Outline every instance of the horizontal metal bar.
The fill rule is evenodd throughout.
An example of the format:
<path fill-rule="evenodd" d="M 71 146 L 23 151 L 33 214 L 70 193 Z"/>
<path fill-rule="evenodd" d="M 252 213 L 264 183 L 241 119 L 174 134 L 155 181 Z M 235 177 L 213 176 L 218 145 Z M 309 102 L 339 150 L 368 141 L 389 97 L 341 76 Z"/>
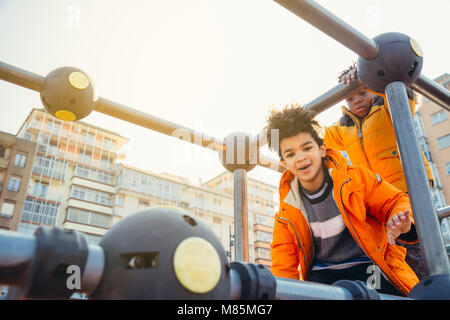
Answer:
<path fill-rule="evenodd" d="M 428 98 L 442 107 L 448 111 L 450 111 L 450 92 L 440 85 L 434 81 L 421 74 L 414 84 L 411 85 L 411 88 L 417 92 Z"/>
<path fill-rule="evenodd" d="M 109 100 L 104 98 L 100 97 L 94 106 L 94 110 L 101 113 L 153 130 L 163 134 L 175 137 L 187 142 L 201 146 L 212 150 L 219 151 L 224 150 L 224 146 L 222 141 L 216 138 L 211 137 L 183 126 L 177 124 L 148 114 L 143 112 Z"/>
<path fill-rule="evenodd" d="M 439 219 L 442 219 L 450 216 L 450 206 L 448 206 L 441 208 L 437 209 L 437 215 Z"/>
<path fill-rule="evenodd" d="M 306 281 L 302 281 L 278 277 L 275 277 L 276 283 L 276 288 L 275 299 L 278 300 L 354 300 L 353 296 L 346 288 L 311 282 Z M 230 300 L 240 300 L 242 296 L 242 281 L 238 272 L 233 267 L 230 271 Z M 409 298 L 398 296 L 383 294 L 378 294 L 380 300 L 410 300 Z"/>
<path fill-rule="evenodd" d="M 378 48 L 375 42 L 371 39 L 367 37 L 354 28 L 315 2 L 310 0 L 274 0 L 278 3 L 312 25 L 365 59 L 370 60 L 376 57 L 378 53 Z"/>
<path fill-rule="evenodd" d="M 333 286 L 311 282 L 288 279 L 276 277 L 276 299 L 279 300 L 354 300 L 349 290 L 341 287 Z"/>
<path fill-rule="evenodd" d="M 366 87 L 358 77 L 357 79 L 348 84 L 339 84 L 321 95 L 315 99 L 305 105 L 305 107 L 313 111 L 316 115 L 328 109 L 334 105 L 347 98 L 356 92 L 361 90 Z"/>
<path fill-rule="evenodd" d="M 16 67 L 5 63 L 0 61 L 0 79 L 9 82 L 29 89 L 34 91 L 41 92 L 45 81 L 45 77 L 30 72 Z"/>

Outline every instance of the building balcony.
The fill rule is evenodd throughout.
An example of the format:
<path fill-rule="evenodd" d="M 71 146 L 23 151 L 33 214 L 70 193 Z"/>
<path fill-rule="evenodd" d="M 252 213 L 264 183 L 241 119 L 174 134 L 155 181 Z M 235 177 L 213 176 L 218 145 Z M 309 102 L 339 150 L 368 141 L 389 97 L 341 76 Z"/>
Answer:
<path fill-rule="evenodd" d="M 261 264 L 269 268 L 270 268 L 272 264 L 270 259 L 262 258 L 258 257 L 254 259 L 256 264 Z"/>
<path fill-rule="evenodd" d="M 9 160 L 2 157 L 0 157 L 0 169 L 5 169 L 7 168 L 9 164 Z"/>

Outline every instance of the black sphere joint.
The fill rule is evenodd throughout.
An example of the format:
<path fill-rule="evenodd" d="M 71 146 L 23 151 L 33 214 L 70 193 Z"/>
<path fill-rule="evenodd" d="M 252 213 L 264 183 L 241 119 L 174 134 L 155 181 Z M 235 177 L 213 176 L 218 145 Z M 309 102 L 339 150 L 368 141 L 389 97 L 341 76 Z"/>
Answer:
<path fill-rule="evenodd" d="M 378 56 L 372 60 L 366 60 L 360 57 L 358 58 L 357 65 L 358 73 L 361 80 L 365 84 L 371 89 L 379 93 L 384 93 L 385 87 L 388 84 L 395 81 L 401 81 L 407 86 L 413 84 L 419 76 L 423 65 L 423 54 L 420 45 L 412 38 L 404 34 L 391 32 L 379 35 L 373 39 L 379 48 Z"/>
<path fill-rule="evenodd" d="M 431 275 L 427 277 L 414 286 L 407 297 L 422 300 L 450 300 L 450 274 L 442 274 L 440 275 Z"/>
<path fill-rule="evenodd" d="M 252 142 L 252 138 L 250 134 L 245 133 L 241 132 L 236 132 L 230 134 L 224 138 L 224 151 L 219 155 L 222 164 L 227 170 L 232 172 L 237 169 L 244 169 L 247 171 L 249 171 L 256 167 L 259 154 L 259 149 L 257 143 Z"/>
<path fill-rule="evenodd" d="M 88 75 L 81 70 L 73 67 L 62 67 L 50 72 L 45 79 L 43 88 L 40 95 L 43 105 L 48 112 L 59 119 L 66 121 L 70 121 L 79 120 L 85 117 L 91 113 L 94 107 L 95 102 L 97 99 L 92 81 Z"/>
<path fill-rule="evenodd" d="M 203 222 L 182 209 L 171 207 L 156 207 L 151 209 L 133 214 L 116 223 L 105 235 L 99 244 L 105 252 L 105 266 L 102 280 L 90 299 L 113 300 L 119 299 L 128 300 L 181 300 L 228 299 L 230 295 L 229 264 L 223 248 L 213 231 Z"/>

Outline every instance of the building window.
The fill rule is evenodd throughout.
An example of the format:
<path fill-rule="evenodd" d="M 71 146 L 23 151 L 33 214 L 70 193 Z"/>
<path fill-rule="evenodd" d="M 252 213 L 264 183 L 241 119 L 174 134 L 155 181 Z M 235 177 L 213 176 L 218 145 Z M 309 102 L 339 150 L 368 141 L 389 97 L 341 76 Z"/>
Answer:
<path fill-rule="evenodd" d="M 149 207 L 150 205 L 149 201 L 148 201 L 144 199 L 139 199 L 139 205 L 142 206 Z"/>
<path fill-rule="evenodd" d="M 27 198 L 25 201 L 21 220 L 24 221 L 32 222 L 36 224 L 42 224 L 52 226 L 56 225 L 56 219 L 59 207 L 56 203 L 38 200 L 35 200 Z"/>
<path fill-rule="evenodd" d="M 213 218 L 213 223 L 218 224 L 222 224 L 222 220 L 220 218 L 214 217 Z"/>
<path fill-rule="evenodd" d="M 8 186 L 8 190 L 11 191 L 18 192 L 20 187 L 21 182 L 21 178 L 19 177 L 15 177 L 11 176 L 9 180 Z"/>
<path fill-rule="evenodd" d="M 96 190 L 90 189 L 75 185 L 72 185 L 71 197 L 81 200 L 92 202 L 104 205 L 111 206 L 112 206 L 112 195 L 108 193 Z"/>
<path fill-rule="evenodd" d="M 99 213 L 92 212 L 74 208 L 68 208 L 67 219 L 69 221 L 85 224 L 87 224 L 98 227 L 107 228 L 111 227 L 111 216 Z"/>
<path fill-rule="evenodd" d="M 448 162 L 445 164 L 446 170 L 447 175 L 450 175 L 450 162 Z"/>
<path fill-rule="evenodd" d="M 46 198 L 47 194 L 48 186 L 47 184 L 43 184 L 38 182 L 35 182 L 32 195 L 41 198 Z"/>
<path fill-rule="evenodd" d="M 443 149 L 449 146 L 450 146 L 450 134 L 446 134 L 448 135 L 441 137 L 437 139 L 439 149 Z"/>
<path fill-rule="evenodd" d="M 7 201 L 5 200 L 2 205 L 0 212 L 0 216 L 5 217 L 11 218 L 14 212 L 15 206 L 15 202 L 11 201 Z"/>
<path fill-rule="evenodd" d="M 0 157 L 3 158 L 5 153 L 5 147 L 4 146 L 0 146 Z"/>
<path fill-rule="evenodd" d="M 14 164 L 17 168 L 18 167 L 24 168 L 25 166 L 26 161 L 27 157 L 25 153 L 17 152 L 15 158 Z"/>
<path fill-rule="evenodd" d="M 447 118 L 445 113 L 446 112 L 442 110 L 438 112 L 431 115 L 432 123 L 434 125 L 444 121 L 448 119 Z"/>
<path fill-rule="evenodd" d="M 115 198 L 115 205 L 118 206 L 123 207 L 124 200 L 124 196 L 122 195 L 117 195 Z"/>

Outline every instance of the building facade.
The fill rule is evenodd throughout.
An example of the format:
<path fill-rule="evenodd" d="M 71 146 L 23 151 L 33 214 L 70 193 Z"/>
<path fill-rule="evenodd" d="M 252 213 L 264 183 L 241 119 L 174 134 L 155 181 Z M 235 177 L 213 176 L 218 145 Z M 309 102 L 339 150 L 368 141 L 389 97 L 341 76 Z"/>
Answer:
<path fill-rule="evenodd" d="M 249 261 L 262 264 L 271 267 L 270 249 L 270 245 L 272 241 L 273 226 L 275 214 L 279 207 L 278 190 L 276 186 L 270 185 L 251 178 L 247 178 L 248 219 L 248 223 L 249 229 L 248 233 L 249 239 Z M 212 189 L 226 194 L 233 198 L 233 174 L 230 172 L 225 172 L 205 183 L 204 185 Z M 233 209 L 230 213 L 233 214 Z"/>
<path fill-rule="evenodd" d="M 114 221 L 113 206 L 113 201 L 115 190 L 114 164 L 121 156 L 118 151 L 128 140 L 115 133 L 81 122 L 67 122 L 57 119 L 43 110 L 33 109 L 19 131 L 17 136 L 36 143 L 36 150 L 32 172 L 18 229 L 20 232 L 31 233 L 39 226 L 56 226 L 61 228 L 77 230 L 86 234 L 89 241 L 95 243 L 103 236 Z"/>
<path fill-rule="evenodd" d="M 426 97 L 421 96 L 415 116 L 416 131 L 420 142 L 426 156 L 430 163 L 435 180 L 435 185 L 432 191 L 435 204 L 437 208 L 444 207 L 450 205 L 450 112 L 435 103 Z M 433 80 L 450 91 L 450 74 L 446 73 Z M 443 236 L 450 245 L 450 224 L 448 218 L 443 220 L 442 226 Z"/>
<path fill-rule="evenodd" d="M 16 231 L 18 227 L 28 188 L 36 149 L 36 143 L 19 138 L 11 134 L 0 132 L 0 229 Z"/>
<path fill-rule="evenodd" d="M 234 240 L 233 174 L 226 172 L 203 184 L 193 185 L 188 179 L 166 173 L 158 174 L 118 162 L 125 157 L 119 150 L 129 140 L 116 133 L 81 122 L 67 122 L 59 120 L 41 109 L 33 109 L 19 131 L 18 136 L 24 141 L 36 145 L 32 153 L 35 162 L 30 161 L 30 178 L 24 183 L 28 187 L 23 189 L 23 209 L 18 224 L 18 231 L 31 234 L 40 226 L 54 226 L 84 233 L 90 243 L 97 243 L 112 225 L 128 215 L 157 206 L 173 206 L 187 210 L 204 222 L 213 230 L 222 244 L 230 259 L 234 260 Z M 274 214 L 278 204 L 273 196 L 278 194 L 276 187 L 248 178 L 250 261 L 270 266 L 270 244 L 272 236 Z"/>

